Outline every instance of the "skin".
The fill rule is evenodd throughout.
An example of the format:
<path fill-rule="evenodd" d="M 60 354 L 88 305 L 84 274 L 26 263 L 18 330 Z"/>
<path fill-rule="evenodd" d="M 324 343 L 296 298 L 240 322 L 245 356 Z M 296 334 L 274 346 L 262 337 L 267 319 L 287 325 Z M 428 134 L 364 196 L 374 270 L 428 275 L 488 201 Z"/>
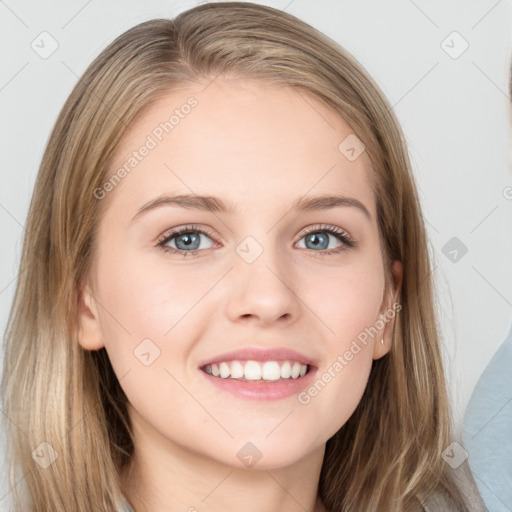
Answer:
<path fill-rule="evenodd" d="M 401 282 L 402 266 L 396 261 L 392 268 L 396 287 L 386 291 L 374 196 L 370 185 L 371 167 L 366 151 L 351 163 L 337 148 L 352 131 L 344 120 L 310 95 L 258 81 L 217 78 L 212 84 L 189 85 L 166 95 L 138 118 L 119 147 L 111 167 L 112 175 L 144 142 L 149 133 L 193 95 L 199 104 L 105 197 L 91 273 L 81 290 L 80 345 L 88 351 L 105 347 L 130 404 L 129 413 L 135 434 L 135 452 L 130 470 L 122 473 L 125 495 L 137 512 L 197 511 L 324 511 L 316 494 L 326 441 L 351 417 L 365 389 L 373 360 L 384 356 L 390 349 L 393 319 L 305 406 L 294 396 L 274 401 L 252 400 L 236 397 L 206 382 L 198 372 L 199 361 L 242 347 L 289 347 L 317 360 L 319 376 L 349 348 L 352 341 L 395 302 Z M 216 213 L 163 205 L 130 221 L 143 204 L 167 192 L 216 196 L 236 206 L 236 213 Z M 193 223 L 214 236 L 201 236 L 201 247 L 195 255 L 170 254 L 157 247 L 158 240 L 172 229 Z M 310 242 L 303 228 L 325 225 L 344 229 L 358 245 L 328 256 Z M 356 207 L 344 206 L 321 211 L 291 212 L 292 203 L 297 197 L 335 194 L 356 198 L 370 211 L 370 220 Z M 160 356 L 147 367 L 134 356 L 134 349 L 147 337 L 160 349 Z M 250 265 L 236 253 L 237 246 L 250 234 L 264 250 Z M 253 468 L 246 468 L 236 454 L 247 442 L 253 443 L 263 455 Z M 344 245 L 333 235 L 328 235 L 329 250 Z M 176 248 L 176 239 L 166 245 Z"/>

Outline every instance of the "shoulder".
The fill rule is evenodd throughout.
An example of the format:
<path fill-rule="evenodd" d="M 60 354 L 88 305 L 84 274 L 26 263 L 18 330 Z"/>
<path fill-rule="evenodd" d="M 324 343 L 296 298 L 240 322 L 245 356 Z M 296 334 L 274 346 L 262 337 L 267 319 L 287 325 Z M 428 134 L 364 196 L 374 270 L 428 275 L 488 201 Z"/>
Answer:
<path fill-rule="evenodd" d="M 133 508 L 131 506 L 126 499 L 124 495 L 122 495 L 122 505 L 118 510 L 117 512 L 135 512 Z"/>
<path fill-rule="evenodd" d="M 456 470 L 454 470 L 452 476 L 459 490 L 466 500 L 465 512 L 489 512 L 480 495 L 477 487 L 469 469 L 460 467 Z M 440 490 L 431 495 L 422 503 L 425 512 L 444 512 L 452 509 L 453 504 L 452 500 L 446 491 Z"/>

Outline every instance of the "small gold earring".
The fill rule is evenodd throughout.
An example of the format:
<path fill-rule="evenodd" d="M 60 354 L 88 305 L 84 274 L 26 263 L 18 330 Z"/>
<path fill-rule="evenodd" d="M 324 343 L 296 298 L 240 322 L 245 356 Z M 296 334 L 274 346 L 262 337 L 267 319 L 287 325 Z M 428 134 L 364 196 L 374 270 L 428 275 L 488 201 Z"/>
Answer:
<path fill-rule="evenodd" d="M 384 344 L 384 340 L 382 338 L 381 340 L 381 344 Z"/>

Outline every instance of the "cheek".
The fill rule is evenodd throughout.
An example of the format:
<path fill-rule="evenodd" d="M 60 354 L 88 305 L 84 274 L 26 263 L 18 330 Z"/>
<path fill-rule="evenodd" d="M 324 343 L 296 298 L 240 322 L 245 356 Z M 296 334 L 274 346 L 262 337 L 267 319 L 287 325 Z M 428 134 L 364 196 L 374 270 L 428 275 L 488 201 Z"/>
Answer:
<path fill-rule="evenodd" d="M 101 322 L 107 352 L 113 368 L 123 389 L 132 405 L 146 417 L 163 423 L 158 427 L 164 431 L 169 427 L 169 411 L 186 411 L 192 409 L 193 417 L 204 414 L 184 388 L 198 395 L 204 390 L 190 389 L 187 383 L 196 378 L 193 352 L 196 340 L 206 333 L 219 303 L 212 299 L 211 288 L 223 276 L 218 270 L 192 265 L 187 267 L 168 262 L 164 257 L 150 265 L 134 256 L 126 256 L 119 262 L 103 260 L 99 289 L 102 303 L 107 308 L 101 310 Z M 193 428 L 200 428 L 194 419 L 194 425 L 173 425 L 172 430 L 187 438 Z"/>
<path fill-rule="evenodd" d="M 317 433 L 317 439 L 322 440 L 330 438 L 348 421 L 358 406 L 366 388 L 372 365 L 372 352 L 370 347 L 362 345 L 352 352 L 344 347 L 332 354 L 331 358 L 324 367 L 320 368 L 312 385 L 298 395 L 298 401 L 304 409 L 309 410 L 306 414 L 311 417 L 322 418 L 322 426 Z"/>
<path fill-rule="evenodd" d="M 169 271 L 169 265 L 162 264 L 154 265 L 141 264 L 135 257 L 125 257 L 119 262 L 103 260 L 99 283 L 98 299 L 105 306 L 100 309 L 100 317 L 107 353 L 121 386 L 133 407 L 145 418 L 149 419 L 163 432 L 170 429 L 173 410 L 185 411 L 192 408 L 193 415 L 199 415 L 202 410 L 193 408 L 195 403 L 180 384 L 187 380 L 182 371 L 190 350 L 190 340 L 194 338 L 192 326 L 197 327 L 199 307 L 195 307 L 211 286 L 211 281 L 204 278 L 199 279 L 193 271 Z M 193 427 L 200 429 L 200 424 L 173 424 L 171 429 L 175 434 L 186 439 Z"/>
<path fill-rule="evenodd" d="M 371 263 L 357 264 L 338 269 L 330 274 L 328 279 L 317 276 L 315 288 L 308 288 L 316 291 L 309 294 L 307 301 L 315 306 L 314 310 L 318 315 L 323 325 L 322 331 L 325 335 L 320 339 L 325 357 L 323 366 L 319 368 L 314 384 L 299 397 L 299 402 L 323 418 L 325 427 L 329 429 L 328 435 L 333 435 L 351 416 L 359 403 L 367 384 L 373 360 L 373 345 L 380 340 L 374 328 L 379 317 L 384 288 L 384 278 L 381 263 L 375 258 Z"/>
<path fill-rule="evenodd" d="M 324 325 L 324 332 L 331 348 L 341 349 L 362 331 L 371 326 L 376 322 L 382 304 L 384 288 L 384 276 L 381 262 L 376 258 L 365 261 L 361 260 L 349 265 L 341 266 L 336 269 L 331 268 L 312 275 L 311 282 L 305 282 L 301 293 L 306 296 L 310 304 L 314 304 L 313 310 Z"/>
<path fill-rule="evenodd" d="M 211 285 L 211 280 L 194 270 L 183 270 L 174 262 L 174 267 L 166 261 L 164 256 L 158 261 L 149 263 L 142 253 L 138 258 L 137 253 L 132 256 L 128 255 L 117 261 L 105 259 L 102 263 L 102 268 L 99 275 L 99 294 L 108 307 L 111 318 L 106 321 L 116 320 L 135 336 L 147 336 L 154 335 L 160 338 L 193 309 L 199 299 Z"/>

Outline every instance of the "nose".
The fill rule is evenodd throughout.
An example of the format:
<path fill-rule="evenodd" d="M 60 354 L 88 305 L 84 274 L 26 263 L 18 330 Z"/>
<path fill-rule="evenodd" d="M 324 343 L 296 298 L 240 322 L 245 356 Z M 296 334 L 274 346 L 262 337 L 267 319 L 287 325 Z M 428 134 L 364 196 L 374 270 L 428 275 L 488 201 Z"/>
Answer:
<path fill-rule="evenodd" d="M 289 324 L 295 322 L 299 317 L 301 309 L 301 302 L 295 290 L 297 286 L 297 280 L 293 269 L 286 260 L 279 248 L 265 247 L 259 256 L 250 263 L 251 259 L 244 258 L 243 251 L 234 258 L 234 267 L 230 273 L 229 283 L 226 283 L 228 297 L 227 314 L 231 321 L 237 323 L 252 323 L 262 325 L 271 325 L 276 322 Z"/>

